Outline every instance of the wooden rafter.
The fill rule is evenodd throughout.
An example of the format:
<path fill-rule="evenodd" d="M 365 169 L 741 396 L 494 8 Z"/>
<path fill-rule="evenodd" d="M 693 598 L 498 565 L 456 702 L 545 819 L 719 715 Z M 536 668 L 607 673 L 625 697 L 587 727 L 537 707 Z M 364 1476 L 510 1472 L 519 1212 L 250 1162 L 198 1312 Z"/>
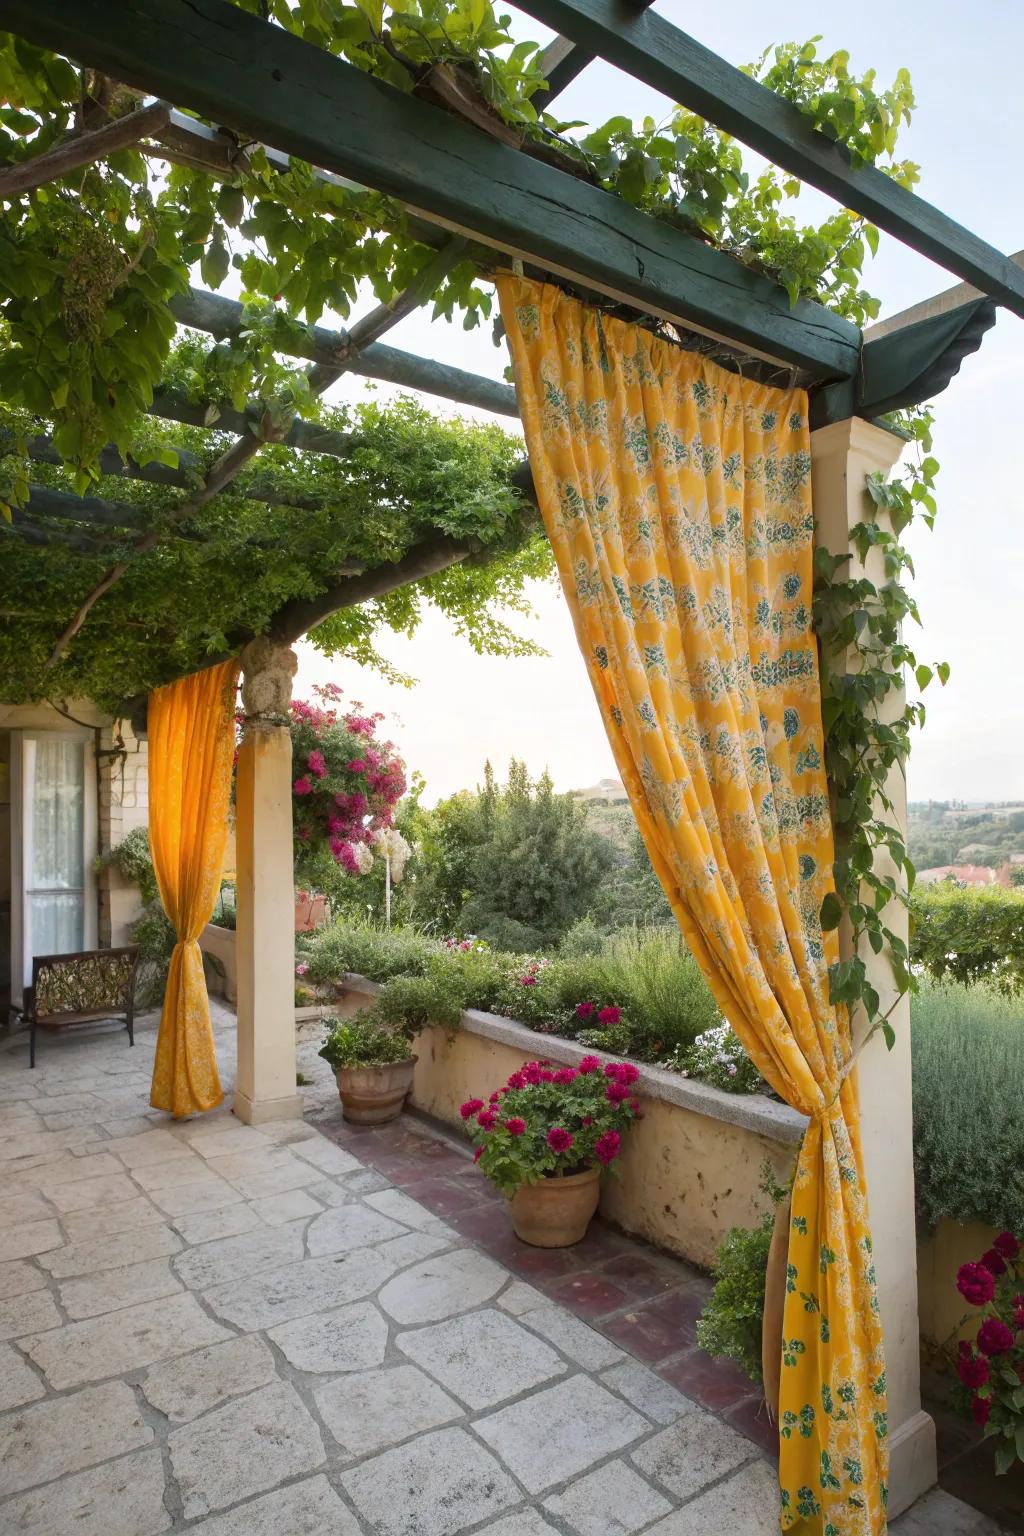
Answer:
<path fill-rule="evenodd" d="M 1020 316 L 1024 316 L 1024 273 L 1005 255 L 873 166 L 854 167 L 846 150 L 813 127 L 799 109 L 722 59 L 655 11 L 640 12 L 619 0 L 521 0 L 522 9 L 583 47 L 696 112 L 793 175 L 824 192 L 991 297 Z"/>
<path fill-rule="evenodd" d="M 168 125 L 171 109 L 165 103 L 157 102 L 110 121 L 101 127 L 75 133 L 46 151 L 0 170 L 0 201 L 9 201 L 25 192 L 46 184 L 119 151 L 138 144 L 141 139 L 157 135 Z"/>
<path fill-rule="evenodd" d="M 389 382 L 517 419 L 519 414 L 514 387 L 471 372 L 378 343 L 369 344 L 352 353 L 352 333 L 311 324 L 280 350 L 330 368 L 345 359 L 349 371 L 361 376 Z M 236 335 L 244 328 L 244 309 L 240 301 L 191 287 L 188 293 L 171 299 L 171 311 L 181 324 L 221 337 Z"/>
<path fill-rule="evenodd" d="M 129 570 L 133 559 L 155 547 L 167 534 L 169 527 L 186 521 L 224 489 L 259 451 L 266 441 L 283 441 L 285 430 L 262 422 L 259 432 L 248 432 L 224 452 L 205 475 L 201 484 L 171 513 L 164 526 L 148 531 L 133 546 L 129 556 L 114 563 L 84 599 L 54 645 L 47 663 L 51 667 L 58 662 L 96 604 Z M 428 262 L 408 289 L 386 305 L 380 306 L 350 333 L 353 349 L 375 340 L 433 291 L 444 275 L 462 257 L 464 242 L 455 237 Z M 311 381 L 315 393 L 320 393 L 344 373 L 346 364 L 340 363 L 332 369 L 311 369 Z"/>
<path fill-rule="evenodd" d="M 390 87 L 320 49 L 222 0 L 128 0 L 114 8 L 102 0 L 5 0 L 6 22 L 34 42 L 63 52 L 128 84 L 191 108 L 211 120 L 383 192 L 425 218 L 671 321 L 724 338 L 758 356 L 806 368 L 817 378 L 846 377 L 856 371 L 861 333 L 849 322 L 809 300 L 792 305 L 783 287 L 700 240 L 627 205 L 622 199 L 484 135 L 451 115 Z"/>

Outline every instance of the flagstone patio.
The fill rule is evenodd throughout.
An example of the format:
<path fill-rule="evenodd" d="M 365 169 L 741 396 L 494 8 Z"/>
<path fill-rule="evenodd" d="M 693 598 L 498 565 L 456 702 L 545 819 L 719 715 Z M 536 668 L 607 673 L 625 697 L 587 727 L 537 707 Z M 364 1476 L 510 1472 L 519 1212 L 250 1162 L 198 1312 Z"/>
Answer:
<path fill-rule="evenodd" d="M 0 1530 L 13 1536 L 148 1536 L 173 1529 L 211 1536 L 444 1536 L 485 1531 L 494 1536 L 769 1536 L 777 1527 L 771 1429 L 744 1377 L 702 1356 L 693 1333 L 708 1282 L 694 1272 L 597 1224 L 579 1248 L 557 1254 L 526 1248 L 511 1237 L 502 1205 L 459 1146 L 410 1117 L 382 1130 L 360 1131 L 342 1122 L 333 1079 L 309 1041 L 300 1051 L 307 1119 L 254 1128 L 237 1123 L 227 1108 L 181 1124 L 147 1107 L 156 1020 L 139 1022 L 133 1050 L 121 1032 L 80 1032 L 41 1041 L 37 1070 L 29 1072 L 24 1036 L 0 1047 L 0 1466 Z M 937 1489 L 892 1527 L 899 1536 L 998 1536 L 991 1521 Z M 234 1075 L 234 1019 L 216 1013 L 217 1053 L 226 1088 Z"/>

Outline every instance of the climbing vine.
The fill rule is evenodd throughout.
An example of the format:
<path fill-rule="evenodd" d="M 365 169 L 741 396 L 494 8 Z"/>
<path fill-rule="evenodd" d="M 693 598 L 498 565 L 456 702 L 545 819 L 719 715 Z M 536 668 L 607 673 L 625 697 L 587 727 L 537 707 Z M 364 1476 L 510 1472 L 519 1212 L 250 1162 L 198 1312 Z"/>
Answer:
<path fill-rule="evenodd" d="M 822 714 L 835 835 L 835 892 L 826 896 L 821 913 L 823 929 L 849 925 L 849 956 L 830 967 L 831 1001 L 865 1011 L 869 1033 L 882 1032 L 890 1049 L 896 1041 L 889 1017 L 901 996 L 917 989 L 907 944 L 891 927 L 886 914 L 893 900 L 907 906 L 916 874 L 894 815 L 890 774 L 905 771 L 913 729 L 925 723 L 925 705 L 918 699 L 905 699 L 903 689 L 910 676 L 921 693 L 936 676 L 944 686 L 950 673 L 947 662 L 921 663 L 905 637 L 904 626 L 921 618 L 905 583 L 913 564 L 901 537 L 917 515 L 931 528 L 937 511 L 933 488 L 939 466 L 932 454 L 932 416 L 926 409 L 902 415 L 897 426 L 917 448 L 902 474 L 887 480 L 880 473 L 867 477 L 870 511 L 850 532 L 850 541 L 866 571 L 858 576 L 843 573 L 850 557 L 816 549 L 814 619 L 822 655 Z M 868 979 L 863 946 L 877 954 L 888 954 L 897 991 L 897 999 L 882 1013 L 878 991 Z M 898 875 L 875 868 L 878 855 L 887 852 Z"/>
<path fill-rule="evenodd" d="M 363 283 L 384 303 L 408 286 L 434 253 L 415 236 L 403 211 L 379 194 L 314 175 L 309 164 L 270 158 L 259 145 L 238 142 L 227 177 L 153 143 L 121 151 L 6 203 L 0 213 L 0 397 L 47 423 L 80 491 L 97 478 L 99 452 L 109 442 L 127 453 L 168 365 L 176 326 L 169 306 L 197 271 L 204 285 L 218 290 L 231 274 L 251 304 L 246 336 L 212 349 L 210 367 L 223 398 L 256 393 L 279 419 L 307 406 L 302 371 L 278 361 L 283 331 L 317 321 L 326 310 L 346 318 Z M 637 124 L 620 115 L 591 130 L 547 110 L 539 46 L 511 35 L 511 21 L 486 0 L 236 0 L 239 4 L 396 87 L 419 95 L 703 238 L 777 278 L 795 299 L 810 296 L 860 324 L 877 313 L 878 303 L 862 286 L 862 265 L 878 244 L 878 230 L 854 213 L 839 209 L 818 226 L 800 226 L 790 212 L 802 184 L 770 165 L 752 177 L 734 140 L 685 110 Z M 801 109 L 821 131 L 843 142 L 857 163 L 870 161 L 909 186 L 917 168 L 895 158 L 897 134 L 914 104 L 905 70 L 887 90 L 851 71 L 844 51 L 819 58 L 815 41 L 776 47 L 748 70 Z M 13 165 L 137 108 L 139 93 L 6 33 L 0 35 L 0 165 Z M 431 294 L 435 313 L 474 328 L 491 313 L 492 294 L 481 281 L 494 257 L 472 245 Z M 18 505 L 25 488 L 14 483 L 6 506 Z"/>

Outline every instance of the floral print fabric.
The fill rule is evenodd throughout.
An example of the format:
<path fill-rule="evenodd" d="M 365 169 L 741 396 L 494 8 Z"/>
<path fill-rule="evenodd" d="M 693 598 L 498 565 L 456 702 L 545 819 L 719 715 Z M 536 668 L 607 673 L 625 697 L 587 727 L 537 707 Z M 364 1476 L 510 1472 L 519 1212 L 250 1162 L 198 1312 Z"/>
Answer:
<path fill-rule="evenodd" d="M 234 705 L 239 663 L 231 661 L 190 676 L 152 693 L 149 700 L 149 839 L 161 900 L 178 938 L 170 960 L 151 1086 L 151 1104 L 180 1118 L 215 1107 L 224 1100 L 217 1068 L 199 936 L 213 911 L 219 891 L 228 831 L 228 813 L 234 745 Z"/>
<path fill-rule="evenodd" d="M 652 860 L 692 951 L 726 1016 L 759 1070 L 786 1101 L 810 1117 L 795 1177 L 785 1311 L 780 1419 L 781 1528 L 808 1536 L 874 1536 L 885 1530 L 886 1426 L 885 1379 L 859 1137 L 848 1022 L 828 1001 L 828 964 L 837 958 L 837 935 L 820 930 L 820 904 L 832 885 L 833 843 L 823 752 L 817 651 L 811 626 L 812 524 L 807 396 L 754 384 L 639 328 L 601 315 L 553 288 L 506 276 L 498 286 L 537 494 L 579 640 L 618 766 Z"/>

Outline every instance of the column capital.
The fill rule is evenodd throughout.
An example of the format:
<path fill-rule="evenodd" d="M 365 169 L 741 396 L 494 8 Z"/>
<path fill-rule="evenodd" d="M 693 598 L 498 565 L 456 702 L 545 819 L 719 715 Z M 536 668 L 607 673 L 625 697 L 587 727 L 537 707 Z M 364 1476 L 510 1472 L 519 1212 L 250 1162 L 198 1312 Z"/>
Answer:
<path fill-rule="evenodd" d="M 241 652 L 242 676 L 242 700 L 247 724 L 265 728 L 287 724 L 292 692 L 292 680 L 297 670 L 297 658 L 290 645 L 263 634 L 250 641 Z"/>
<path fill-rule="evenodd" d="M 879 470 L 886 472 L 893 467 L 906 447 L 906 440 L 899 434 L 887 428 L 859 417 L 850 417 L 811 431 L 810 442 L 813 460 L 834 454 L 856 459 L 864 465 L 865 471 Z"/>

